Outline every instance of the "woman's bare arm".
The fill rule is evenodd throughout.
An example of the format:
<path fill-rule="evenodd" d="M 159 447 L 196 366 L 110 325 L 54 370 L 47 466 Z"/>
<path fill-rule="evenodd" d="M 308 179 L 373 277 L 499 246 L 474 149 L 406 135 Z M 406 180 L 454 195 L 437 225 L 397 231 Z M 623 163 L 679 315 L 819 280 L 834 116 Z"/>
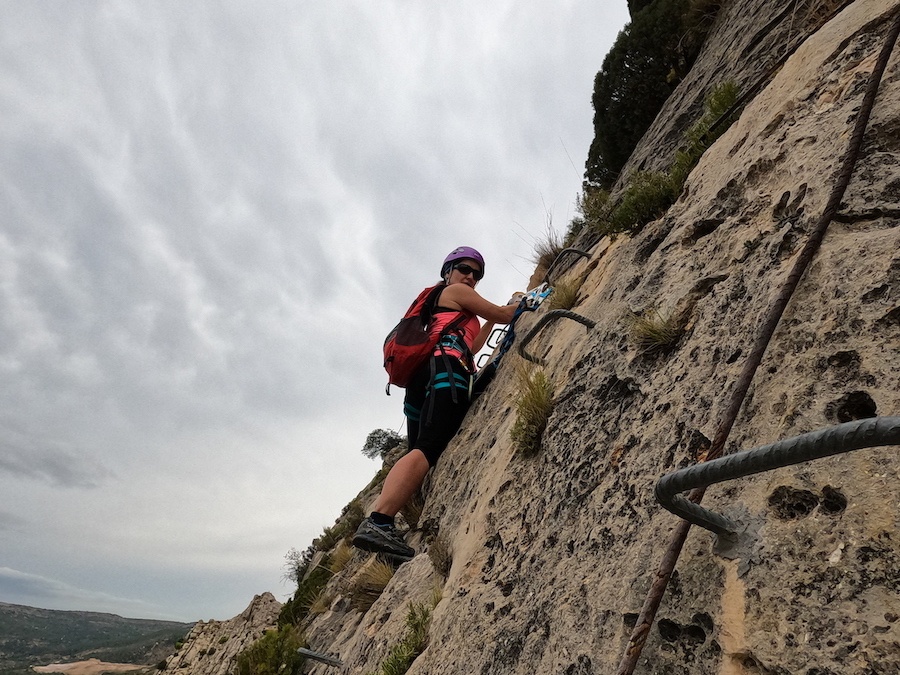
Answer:
<path fill-rule="evenodd" d="M 508 324 L 512 319 L 517 307 L 516 304 L 501 306 L 493 304 L 482 297 L 472 288 L 464 283 L 455 283 L 445 288 L 440 297 L 440 305 L 449 309 L 463 309 L 473 313 L 493 323 Z"/>

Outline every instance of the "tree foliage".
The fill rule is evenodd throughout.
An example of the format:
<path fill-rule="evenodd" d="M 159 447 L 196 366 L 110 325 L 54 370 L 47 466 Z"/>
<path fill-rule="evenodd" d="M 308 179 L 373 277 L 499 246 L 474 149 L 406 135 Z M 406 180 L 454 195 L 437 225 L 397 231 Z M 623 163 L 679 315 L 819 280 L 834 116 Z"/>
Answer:
<path fill-rule="evenodd" d="M 627 0 L 627 4 L 630 16 L 633 17 L 639 12 L 653 2 L 653 0 Z"/>
<path fill-rule="evenodd" d="M 653 121 L 675 85 L 689 70 L 703 43 L 709 22 L 697 12 L 693 0 L 654 0 L 650 3 L 630 2 L 633 19 L 620 33 L 595 78 L 593 96 L 595 137 L 589 149 L 585 177 L 587 184 L 607 188 L 612 186 L 636 145 Z"/>
<path fill-rule="evenodd" d="M 401 443 L 402 437 L 392 430 L 376 429 L 369 433 L 362 449 L 362 454 L 370 459 L 384 458 L 388 452 Z"/>

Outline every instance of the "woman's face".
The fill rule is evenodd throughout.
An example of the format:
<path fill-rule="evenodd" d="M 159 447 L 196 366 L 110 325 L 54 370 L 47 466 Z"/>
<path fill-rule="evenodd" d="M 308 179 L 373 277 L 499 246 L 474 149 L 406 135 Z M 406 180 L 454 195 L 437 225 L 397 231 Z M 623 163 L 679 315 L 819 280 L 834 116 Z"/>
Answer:
<path fill-rule="evenodd" d="M 464 283 L 474 288 L 478 281 L 477 277 L 482 277 L 482 270 L 480 264 L 472 259 L 466 258 L 454 262 L 449 275 L 447 283 L 449 285 L 456 283 Z"/>

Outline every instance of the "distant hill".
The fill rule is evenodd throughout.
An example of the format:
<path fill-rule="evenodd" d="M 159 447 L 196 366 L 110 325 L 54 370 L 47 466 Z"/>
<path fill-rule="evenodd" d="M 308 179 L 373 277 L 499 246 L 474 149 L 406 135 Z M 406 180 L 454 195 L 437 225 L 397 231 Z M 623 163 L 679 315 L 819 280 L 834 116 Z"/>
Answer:
<path fill-rule="evenodd" d="M 93 612 L 48 610 L 0 602 L 0 675 L 17 675 L 30 672 L 30 666 L 94 658 L 111 662 L 143 664 L 155 664 L 175 652 L 175 643 L 186 635 L 194 624 L 188 623 L 124 618 L 117 615 Z"/>

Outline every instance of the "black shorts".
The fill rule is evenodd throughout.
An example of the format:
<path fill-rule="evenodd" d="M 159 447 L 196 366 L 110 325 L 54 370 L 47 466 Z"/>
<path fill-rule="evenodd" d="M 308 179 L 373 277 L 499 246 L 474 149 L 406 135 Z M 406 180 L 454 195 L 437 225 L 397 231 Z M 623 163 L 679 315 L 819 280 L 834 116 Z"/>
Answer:
<path fill-rule="evenodd" d="M 458 430 L 470 405 L 470 389 L 472 375 L 458 359 L 453 357 L 432 356 L 415 374 L 406 390 L 404 405 L 410 448 L 421 450 L 432 467 Z"/>

